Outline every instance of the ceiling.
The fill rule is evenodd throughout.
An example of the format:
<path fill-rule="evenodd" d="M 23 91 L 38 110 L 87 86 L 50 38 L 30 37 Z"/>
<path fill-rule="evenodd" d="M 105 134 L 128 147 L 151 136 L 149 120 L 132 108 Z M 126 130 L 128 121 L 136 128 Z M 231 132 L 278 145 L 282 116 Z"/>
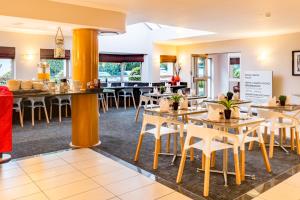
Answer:
<path fill-rule="evenodd" d="M 188 29 L 192 29 L 204 32 L 207 31 L 215 34 L 190 36 L 183 38 L 162 40 L 158 42 L 167 44 L 180 45 L 191 43 L 214 41 L 243 38 L 275 35 L 296 32 L 300 32 L 300 24 L 297 19 L 300 19 L 300 0 L 289 0 L 285 1 L 279 0 L 49 0 L 58 2 L 103 9 L 125 12 L 127 15 L 127 25 L 137 24 L 143 22 L 149 22 L 176 27 L 182 27 Z M 78 28 L 78 25 L 27 19 L 15 17 L 0 16 L 0 31 L 22 32 L 29 33 L 55 35 L 58 26 L 62 27 L 63 31 L 66 36 L 71 36 L 73 28 Z"/>
<path fill-rule="evenodd" d="M 285 1 L 279 0 L 54 0 L 54 1 L 91 7 L 119 11 L 127 13 L 127 25 L 143 22 L 150 22 L 199 30 L 217 33 L 213 35 L 203 36 L 174 40 L 170 41 L 178 44 L 182 44 L 194 42 L 200 42 L 252 37 L 273 35 L 296 32 L 300 32 L 300 24 L 298 20 L 300 17 L 300 0 L 289 0 Z M 270 18 L 265 16 L 270 14 Z"/>

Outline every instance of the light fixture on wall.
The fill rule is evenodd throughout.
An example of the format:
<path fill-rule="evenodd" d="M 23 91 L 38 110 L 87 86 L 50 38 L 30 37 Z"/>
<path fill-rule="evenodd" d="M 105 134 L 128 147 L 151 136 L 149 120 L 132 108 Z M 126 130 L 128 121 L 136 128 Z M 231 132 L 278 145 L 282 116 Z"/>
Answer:
<path fill-rule="evenodd" d="M 61 28 L 59 27 L 56 34 L 55 39 L 55 45 L 54 54 L 54 58 L 65 58 L 64 40 L 64 38 Z"/>
<path fill-rule="evenodd" d="M 26 53 L 28 54 L 23 54 L 22 57 L 24 60 L 32 61 L 33 60 L 35 55 L 32 53 Z"/>

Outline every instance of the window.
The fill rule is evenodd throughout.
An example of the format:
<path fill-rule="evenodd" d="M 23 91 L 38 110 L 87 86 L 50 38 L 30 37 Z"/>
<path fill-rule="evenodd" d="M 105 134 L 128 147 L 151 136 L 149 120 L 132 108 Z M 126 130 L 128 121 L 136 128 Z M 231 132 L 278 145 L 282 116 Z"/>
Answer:
<path fill-rule="evenodd" d="M 12 79 L 13 77 L 13 59 L 5 58 L 0 58 L 0 85 L 5 85 L 7 80 Z"/>
<path fill-rule="evenodd" d="M 102 82 L 108 81 L 109 82 L 114 82 L 133 81 L 141 81 L 142 62 L 127 62 L 119 63 L 103 62 L 99 62 L 98 74 L 99 78 Z"/>
<path fill-rule="evenodd" d="M 160 63 L 160 80 L 163 81 L 170 81 L 172 76 L 173 76 L 174 72 L 174 63 L 170 62 L 162 62 L 164 63 Z"/>
<path fill-rule="evenodd" d="M 206 55 L 200 55 L 196 56 L 193 56 L 193 87 L 196 91 L 196 93 L 200 96 L 204 96 L 211 97 L 212 95 L 212 59 L 207 57 Z"/>
<path fill-rule="evenodd" d="M 55 81 L 60 79 L 63 78 L 68 77 L 67 75 L 68 61 L 64 59 L 43 59 L 42 62 L 47 62 L 49 64 L 50 70 L 50 79 Z"/>

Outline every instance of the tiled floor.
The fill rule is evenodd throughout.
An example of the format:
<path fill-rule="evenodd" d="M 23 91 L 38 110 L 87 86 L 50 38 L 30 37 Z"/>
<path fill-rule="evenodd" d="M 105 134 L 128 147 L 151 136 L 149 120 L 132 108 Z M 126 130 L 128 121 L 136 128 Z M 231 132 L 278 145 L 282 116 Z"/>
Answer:
<path fill-rule="evenodd" d="M 263 193 L 258 196 L 259 197 L 253 198 L 256 200 L 300 200 L 300 172 L 298 172 L 298 173 L 294 175 L 275 186 Z"/>
<path fill-rule="evenodd" d="M 0 165 L 0 200 L 7 200 L 13 199 L 24 200 L 56 200 L 60 199 L 75 200 L 104 200 L 108 199 L 113 200 L 121 199 L 128 200 L 149 200 L 154 199 L 171 200 L 183 200 L 190 199 L 183 195 L 157 182 L 152 179 L 136 172 L 96 152 L 89 149 L 80 149 L 76 150 L 64 151 L 10 162 L 6 164 Z"/>

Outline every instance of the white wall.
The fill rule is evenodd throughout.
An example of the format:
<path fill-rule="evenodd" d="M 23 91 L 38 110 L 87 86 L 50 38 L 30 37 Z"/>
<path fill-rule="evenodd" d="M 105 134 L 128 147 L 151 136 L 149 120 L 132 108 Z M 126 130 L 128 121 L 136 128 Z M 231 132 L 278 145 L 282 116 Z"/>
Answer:
<path fill-rule="evenodd" d="M 256 38 L 224 41 L 181 46 L 177 47 L 177 57 L 185 57 L 181 61 L 185 67 L 181 78 L 189 83 L 191 78 L 189 75 L 191 63 L 191 54 L 206 54 L 236 52 L 241 52 L 241 63 L 242 73 L 247 70 L 271 70 L 274 72 L 273 87 L 273 94 L 277 96 L 281 94 L 291 95 L 296 93 L 300 94 L 300 89 L 299 85 L 300 81 L 300 77 L 292 76 L 292 50 L 300 50 L 300 33 L 293 33 L 295 34 L 290 34 L 278 36 Z"/>
<path fill-rule="evenodd" d="M 37 78 L 37 65 L 40 61 L 40 48 L 55 48 L 54 37 L 50 36 L 38 35 L 25 34 L 8 32 L 0 32 L 0 46 L 8 46 L 16 48 L 16 53 L 14 70 L 15 74 L 14 78 L 19 79 L 24 79 L 24 80 L 28 79 Z M 71 38 L 65 38 L 65 49 L 71 49 Z M 28 57 L 32 57 L 29 60 Z M 30 54 L 32 56 L 27 56 Z"/>

